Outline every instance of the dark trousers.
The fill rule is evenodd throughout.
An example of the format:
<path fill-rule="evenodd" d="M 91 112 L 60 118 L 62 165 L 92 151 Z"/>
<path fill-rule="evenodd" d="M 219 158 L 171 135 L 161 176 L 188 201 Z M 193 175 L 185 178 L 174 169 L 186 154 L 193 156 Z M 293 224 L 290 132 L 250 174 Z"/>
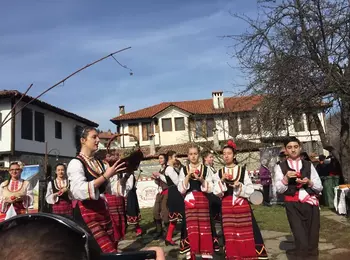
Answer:
<path fill-rule="evenodd" d="M 320 212 L 318 206 L 313 206 L 307 203 L 293 202 L 286 202 L 285 205 L 288 220 L 294 237 L 296 254 L 301 257 L 304 257 L 304 259 L 309 259 L 306 257 L 317 256 L 318 254 L 319 230 L 320 228 Z"/>
<path fill-rule="evenodd" d="M 269 203 L 270 203 L 270 185 L 266 185 L 264 186 L 263 187 L 263 196 L 264 202 Z"/>

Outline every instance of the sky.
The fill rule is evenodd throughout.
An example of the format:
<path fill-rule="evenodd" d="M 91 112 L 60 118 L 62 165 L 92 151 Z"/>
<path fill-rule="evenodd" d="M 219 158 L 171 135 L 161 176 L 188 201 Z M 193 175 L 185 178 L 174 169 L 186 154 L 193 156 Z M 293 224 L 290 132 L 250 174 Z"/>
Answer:
<path fill-rule="evenodd" d="M 118 115 L 119 105 L 125 105 L 126 113 L 166 101 L 178 101 L 211 98 L 212 91 L 223 90 L 225 96 L 230 96 L 242 89 L 247 80 L 238 68 L 237 61 L 231 57 L 233 41 L 221 36 L 243 33 L 247 28 L 246 24 L 230 15 L 236 13 L 255 16 L 258 10 L 256 0 L 148 0 L 126 1 L 58 0 L 10 1 L 0 0 L 0 89 L 16 89 L 23 92 L 33 82 L 33 87 L 28 94 L 35 96 L 81 67 L 108 54 L 131 45 L 132 48 L 114 56 L 118 61 L 133 70 L 133 76 L 129 75 L 129 70 L 121 67 L 111 57 L 79 73 L 43 96 L 42 100 L 98 123 L 101 130 L 116 129 L 110 119 Z"/>

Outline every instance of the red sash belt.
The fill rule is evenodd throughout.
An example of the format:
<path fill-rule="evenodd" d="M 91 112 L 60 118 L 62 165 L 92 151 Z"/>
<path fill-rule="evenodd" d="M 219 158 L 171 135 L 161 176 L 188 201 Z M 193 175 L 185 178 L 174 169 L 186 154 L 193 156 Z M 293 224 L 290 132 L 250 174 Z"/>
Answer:
<path fill-rule="evenodd" d="M 166 189 L 162 191 L 161 194 L 162 195 L 168 195 L 168 189 Z"/>
<path fill-rule="evenodd" d="M 299 200 L 299 193 L 297 190 L 294 195 L 295 196 L 285 195 L 284 198 L 285 202 L 298 202 Z"/>

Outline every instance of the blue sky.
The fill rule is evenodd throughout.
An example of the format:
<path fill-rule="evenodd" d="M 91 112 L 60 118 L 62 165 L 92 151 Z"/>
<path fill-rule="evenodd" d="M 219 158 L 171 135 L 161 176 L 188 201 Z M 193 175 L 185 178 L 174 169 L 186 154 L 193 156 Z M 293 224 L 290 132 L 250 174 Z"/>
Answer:
<path fill-rule="evenodd" d="M 85 117 L 99 123 L 102 130 L 114 129 L 114 125 L 108 120 L 117 115 L 119 105 L 124 105 L 128 112 L 165 101 L 175 101 L 210 98 L 213 90 L 223 90 L 226 97 L 239 90 L 237 86 L 246 83 L 241 71 L 231 68 L 237 66 L 236 61 L 230 58 L 229 49 L 233 42 L 220 36 L 231 34 L 237 34 L 246 30 L 246 25 L 231 16 L 229 12 L 255 15 L 257 11 L 256 0 L 237 0 L 233 1 L 215 0 L 158 0 L 118 1 L 106 0 L 102 1 L 72 0 L 35 1 L 0 1 L 0 61 L 1 89 L 16 89 L 23 92 L 31 82 L 35 84 L 29 94 L 36 95 L 82 66 L 121 48 L 132 46 L 131 50 L 119 54 L 115 57 L 133 70 L 134 75 L 129 77 L 129 71 L 122 68 L 112 59 L 106 60 L 82 72 L 42 97 L 44 101 Z"/>

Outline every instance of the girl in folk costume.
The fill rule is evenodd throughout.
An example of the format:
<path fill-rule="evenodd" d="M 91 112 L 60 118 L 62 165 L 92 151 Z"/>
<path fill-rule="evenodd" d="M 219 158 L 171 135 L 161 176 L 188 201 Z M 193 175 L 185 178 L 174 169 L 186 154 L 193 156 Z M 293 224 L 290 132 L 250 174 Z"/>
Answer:
<path fill-rule="evenodd" d="M 258 226 L 254 224 L 253 214 L 247 199 L 254 191 L 254 189 L 250 178 L 245 169 L 245 166 L 235 165 L 236 144 L 231 139 L 223 150 L 223 158 L 225 163 L 225 167 L 219 170 L 214 183 L 214 193 L 222 198 L 222 223 L 225 245 L 226 259 L 267 259 L 266 251 L 260 235 L 260 241 L 255 241 L 254 231 L 254 227 L 258 229 Z M 255 231 L 260 233 L 260 229 Z"/>
<path fill-rule="evenodd" d="M 25 214 L 29 207 L 32 207 L 34 202 L 33 190 L 29 182 L 21 179 L 21 175 L 24 165 L 20 162 L 12 162 L 9 169 L 10 179 L 3 182 L 0 186 L 0 222 L 11 217 L 18 214 Z"/>
<path fill-rule="evenodd" d="M 221 222 L 220 220 L 221 204 L 221 199 L 212 193 L 206 193 L 207 197 L 209 201 L 210 216 L 211 232 L 212 230 L 213 242 L 214 249 L 215 253 L 220 251 L 220 247 L 217 233 L 215 225 L 216 220 Z M 208 151 L 204 151 L 202 154 L 202 160 L 205 165 L 209 168 L 210 168 L 214 175 L 216 171 L 214 167 L 214 157 L 212 152 Z"/>
<path fill-rule="evenodd" d="M 66 177 L 66 166 L 62 163 L 58 163 L 55 167 L 56 178 L 48 183 L 46 198 L 47 203 L 52 205 L 52 213 L 62 215 L 73 216 L 72 197 L 69 187 L 69 182 Z"/>
<path fill-rule="evenodd" d="M 285 205 L 287 216 L 295 241 L 295 249 L 287 251 L 287 254 L 292 254 L 303 259 L 313 259 L 318 257 L 318 249 L 320 222 L 320 216 L 318 196 L 323 189 L 321 181 L 316 170 L 310 161 L 300 159 L 301 143 L 297 138 L 292 137 L 287 140 L 284 143 L 288 157 L 286 161 L 280 163 L 275 169 L 275 177 L 276 189 L 278 193 L 284 194 Z"/>
<path fill-rule="evenodd" d="M 76 215 L 80 217 L 89 229 L 103 252 L 108 253 L 117 252 L 117 247 L 113 233 L 113 228 L 111 218 L 106 206 L 102 193 L 109 192 L 115 195 L 118 191 L 118 183 L 111 186 L 110 179 L 118 173 L 124 171 L 125 167 L 119 160 L 106 169 L 104 164 L 100 161 L 94 158 L 94 154 L 98 149 L 99 140 L 97 130 L 92 127 L 85 127 L 82 132 L 80 140 L 81 148 L 78 156 L 70 161 L 67 170 L 68 177 L 70 182 L 70 189 L 75 200 L 78 200 L 75 210 L 78 211 Z"/>
<path fill-rule="evenodd" d="M 115 242 L 117 243 L 124 238 L 126 231 L 126 217 L 125 202 L 125 198 L 128 194 L 128 192 L 132 189 L 134 180 L 131 173 L 119 173 L 111 178 L 112 187 L 115 183 L 116 193 L 112 194 L 106 193 L 104 194 L 113 225 L 114 235 Z"/>
<path fill-rule="evenodd" d="M 162 221 L 165 225 L 169 224 L 169 213 L 167 205 L 168 195 L 168 186 L 165 180 L 159 177 L 163 174 L 164 174 L 164 171 L 167 164 L 166 158 L 166 154 L 160 154 L 158 158 L 159 159 L 159 163 L 161 167 L 159 171 L 159 172 L 154 173 L 153 172 L 152 177 L 155 181 L 158 187 L 158 193 L 156 196 L 155 204 L 154 205 L 153 212 L 154 222 L 156 226 L 156 229 L 151 232 L 156 234 L 155 240 L 156 238 L 156 240 L 161 238 L 163 234 L 163 230 Z"/>
<path fill-rule="evenodd" d="M 184 205 L 184 201 L 183 197 L 177 188 L 179 180 L 179 176 L 174 167 L 176 160 L 176 152 L 170 150 L 167 154 L 167 165 L 164 171 L 164 175 L 161 175 L 161 178 L 167 183 L 168 187 L 168 195 L 167 206 L 169 210 L 169 221 L 170 221 L 165 242 L 166 245 L 175 245 L 175 242 L 172 240 L 174 231 L 176 227 L 177 222 L 182 219 L 185 211 Z"/>
<path fill-rule="evenodd" d="M 190 252 L 187 253 L 186 258 L 189 259 L 196 259 L 196 254 L 200 254 L 204 258 L 212 258 L 213 252 L 213 243 L 210 225 L 209 203 L 207 198 L 204 194 L 212 191 L 212 171 L 204 165 L 199 163 L 199 148 L 195 146 L 191 146 L 188 151 L 189 166 L 181 168 L 179 176 L 178 189 L 185 197 L 185 218 L 188 236 L 182 243 L 190 245 Z"/>
<path fill-rule="evenodd" d="M 139 223 L 141 220 L 140 208 L 139 205 L 136 191 L 137 189 L 136 187 L 137 181 L 135 176 L 133 172 L 130 177 L 131 178 L 133 179 L 133 185 L 126 198 L 126 210 L 127 224 L 130 225 L 135 226 L 136 237 L 137 236 L 138 237 L 142 235 L 142 230 Z"/>

